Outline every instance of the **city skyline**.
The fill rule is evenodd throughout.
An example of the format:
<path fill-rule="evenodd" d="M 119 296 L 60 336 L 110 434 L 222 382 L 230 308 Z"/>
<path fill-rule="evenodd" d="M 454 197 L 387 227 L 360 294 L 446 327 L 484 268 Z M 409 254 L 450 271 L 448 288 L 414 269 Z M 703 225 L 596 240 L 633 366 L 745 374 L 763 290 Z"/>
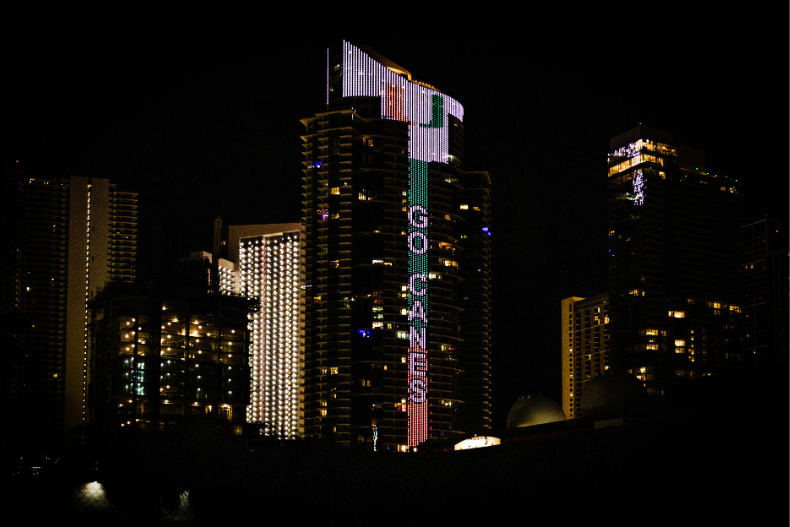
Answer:
<path fill-rule="evenodd" d="M 488 170 L 492 178 L 493 306 L 494 425 L 499 427 L 516 397 L 538 391 L 559 400 L 560 376 L 556 356 L 556 309 L 560 299 L 573 295 L 590 296 L 606 289 L 605 199 L 608 140 L 640 123 L 675 132 L 678 142 L 704 148 L 709 171 L 734 177 L 744 185 L 748 222 L 765 213 L 787 221 L 786 177 L 779 188 L 769 186 L 773 174 L 787 174 L 786 144 L 785 133 L 771 136 L 777 101 L 785 101 L 786 79 L 769 67 L 761 42 L 716 41 L 721 47 L 708 47 L 713 29 L 687 36 L 683 44 L 645 44 L 641 54 L 614 36 L 588 43 L 580 33 L 561 45 L 543 30 L 527 36 L 455 40 L 452 52 L 437 35 L 418 44 L 405 44 L 400 37 L 354 32 L 294 39 L 241 35 L 214 29 L 198 42 L 199 31 L 155 36 L 147 42 L 126 43 L 121 34 L 110 38 L 108 46 L 98 47 L 85 35 L 39 55 L 34 67 L 23 57 L 15 64 L 14 107 L 10 122 L 15 137 L 4 149 L 4 162 L 16 162 L 27 175 L 47 179 L 71 175 L 108 178 L 141 195 L 138 275 L 150 277 L 154 270 L 194 251 L 209 248 L 213 219 L 218 213 L 228 225 L 297 222 L 300 214 L 299 119 L 321 110 L 326 47 L 337 37 L 368 45 L 461 102 L 468 111 L 466 164 L 469 170 Z M 639 56 L 650 57 L 641 83 L 620 72 L 639 67 Z M 548 328 L 544 334 L 525 340 L 520 331 L 525 324 Z M 752 160 L 758 152 L 772 163 L 757 170 Z M 756 81 L 747 84 L 726 82 L 733 73 Z"/>

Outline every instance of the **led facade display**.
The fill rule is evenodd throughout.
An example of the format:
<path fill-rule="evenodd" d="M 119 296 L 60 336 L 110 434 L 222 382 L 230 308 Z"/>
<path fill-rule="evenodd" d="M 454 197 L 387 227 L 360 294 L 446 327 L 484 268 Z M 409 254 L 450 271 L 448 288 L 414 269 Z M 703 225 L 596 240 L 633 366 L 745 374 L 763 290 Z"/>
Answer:
<path fill-rule="evenodd" d="M 408 252 L 408 313 L 409 330 L 408 373 L 408 445 L 415 446 L 428 439 L 429 422 L 428 415 L 428 380 L 429 358 L 428 354 L 429 324 L 429 232 L 430 224 L 428 163 L 433 162 L 448 163 L 448 114 L 463 122 L 463 107 L 458 102 L 434 89 L 410 80 L 376 60 L 360 48 L 344 41 L 343 46 L 342 97 L 362 96 L 381 97 L 381 119 L 392 119 L 408 123 L 408 144 L 409 172 L 407 246 L 403 248 Z"/>
<path fill-rule="evenodd" d="M 247 411 L 247 422 L 263 424 L 263 434 L 291 440 L 297 436 L 299 428 L 299 404 L 298 381 L 300 353 L 298 335 L 300 287 L 299 278 L 299 262 L 300 240 L 297 232 L 242 238 L 239 253 L 242 294 L 248 298 L 260 300 L 260 309 L 249 315 L 251 342 L 250 364 L 251 368 L 251 399 Z"/>

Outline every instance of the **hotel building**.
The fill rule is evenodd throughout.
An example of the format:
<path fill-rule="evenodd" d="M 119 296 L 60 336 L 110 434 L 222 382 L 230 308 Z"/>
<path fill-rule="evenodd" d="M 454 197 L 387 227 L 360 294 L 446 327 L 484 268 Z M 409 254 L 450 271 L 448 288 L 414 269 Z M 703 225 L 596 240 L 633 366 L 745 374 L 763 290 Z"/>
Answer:
<path fill-rule="evenodd" d="M 609 296 L 607 292 L 590 298 L 570 297 L 561 301 L 562 394 L 562 407 L 566 420 L 581 417 L 581 395 L 584 388 L 591 378 L 610 369 L 609 328 Z"/>
<path fill-rule="evenodd" d="M 245 421 L 259 425 L 260 434 L 285 439 L 294 439 L 304 435 L 303 406 L 304 391 L 303 338 L 300 333 L 302 320 L 303 274 L 301 255 L 301 225 L 296 224 L 229 226 L 230 244 L 237 262 L 241 295 L 253 303 L 248 319 L 250 337 L 249 357 L 250 369 L 250 400 Z"/>
<path fill-rule="evenodd" d="M 490 428 L 491 409 L 490 268 L 490 178 L 486 172 L 464 172 L 463 155 L 463 108 L 460 103 L 428 84 L 413 79 L 410 73 L 372 50 L 345 42 L 327 50 L 327 110 L 303 121 L 303 206 L 305 281 L 305 436 L 331 440 L 340 448 L 405 451 L 428 440 L 457 437 L 469 432 L 483 433 Z"/>

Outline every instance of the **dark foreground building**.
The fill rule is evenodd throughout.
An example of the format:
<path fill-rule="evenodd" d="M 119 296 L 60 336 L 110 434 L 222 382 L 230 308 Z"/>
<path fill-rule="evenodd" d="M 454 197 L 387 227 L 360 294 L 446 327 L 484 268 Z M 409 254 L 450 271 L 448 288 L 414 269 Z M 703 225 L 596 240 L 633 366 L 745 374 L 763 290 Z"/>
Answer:
<path fill-rule="evenodd" d="M 786 369 L 788 358 L 788 236 L 787 223 L 766 218 L 744 225 L 741 230 L 741 290 L 743 362 L 759 367 L 773 367 L 778 363 L 784 363 Z"/>
<path fill-rule="evenodd" d="M 611 352 L 614 366 L 631 372 L 643 381 L 651 394 L 660 394 L 680 378 L 706 376 L 735 367 L 740 361 L 738 279 L 740 251 L 740 196 L 737 180 L 705 172 L 703 151 L 674 144 L 672 134 L 640 126 L 611 140 L 608 171 L 609 277 Z"/>
<path fill-rule="evenodd" d="M 137 250 L 137 193 L 124 191 L 106 179 L 73 176 L 59 179 L 37 179 L 23 176 L 17 169 L 5 173 L 3 211 L 13 211 L 13 217 L 6 216 L 3 259 L 3 313 L 13 328 L 7 342 L 11 351 L 3 367 L 3 402 L 7 413 L 4 438 L 21 448 L 51 453 L 79 444 L 81 427 L 87 418 L 88 385 L 91 373 L 87 358 L 87 302 L 109 283 L 134 282 Z"/>
<path fill-rule="evenodd" d="M 428 440 L 488 430 L 491 418 L 490 339 L 490 178 L 486 172 L 464 172 L 463 106 L 434 87 L 413 79 L 407 71 L 370 50 L 345 42 L 328 51 L 327 111 L 304 120 L 303 224 L 305 229 L 305 436 L 333 440 L 342 448 L 404 450 Z"/>
<path fill-rule="evenodd" d="M 130 287 L 109 287 L 91 302 L 91 347 L 90 422 L 100 437 L 111 438 L 128 429 L 144 431 L 161 430 L 182 416 L 206 416 L 222 418 L 230 423 L 233 433 L 241 435 L 249 399 L 250 372 L 248 362 L 247 300 L 240 297 L 196 292 L 159 294 Z"/>

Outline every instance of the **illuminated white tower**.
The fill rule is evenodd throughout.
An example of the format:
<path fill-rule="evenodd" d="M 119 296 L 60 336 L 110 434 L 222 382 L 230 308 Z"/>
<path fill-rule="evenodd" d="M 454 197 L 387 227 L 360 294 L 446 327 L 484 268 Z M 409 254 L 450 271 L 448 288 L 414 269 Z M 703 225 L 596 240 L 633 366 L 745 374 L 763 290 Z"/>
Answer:
<path fill-rule="evenodd" d="M 302 435 L 303 427 L 301 407 L 302 393 L 302 349 L 300 338 L 302 280 L 301 261 L 301 233 L 299 223 L 240 227 L 259 232 L 251 236 L 238 236 L 240 230 L 230 227 L 231 244 L 238 247 L 238 263 L 241 293 L 259 305 L 249 313 L 250 347 L 251 394 L 247 414 L 247 423 L 260 423 L 262 433 L 280 438 L 293 439 Z"/>

